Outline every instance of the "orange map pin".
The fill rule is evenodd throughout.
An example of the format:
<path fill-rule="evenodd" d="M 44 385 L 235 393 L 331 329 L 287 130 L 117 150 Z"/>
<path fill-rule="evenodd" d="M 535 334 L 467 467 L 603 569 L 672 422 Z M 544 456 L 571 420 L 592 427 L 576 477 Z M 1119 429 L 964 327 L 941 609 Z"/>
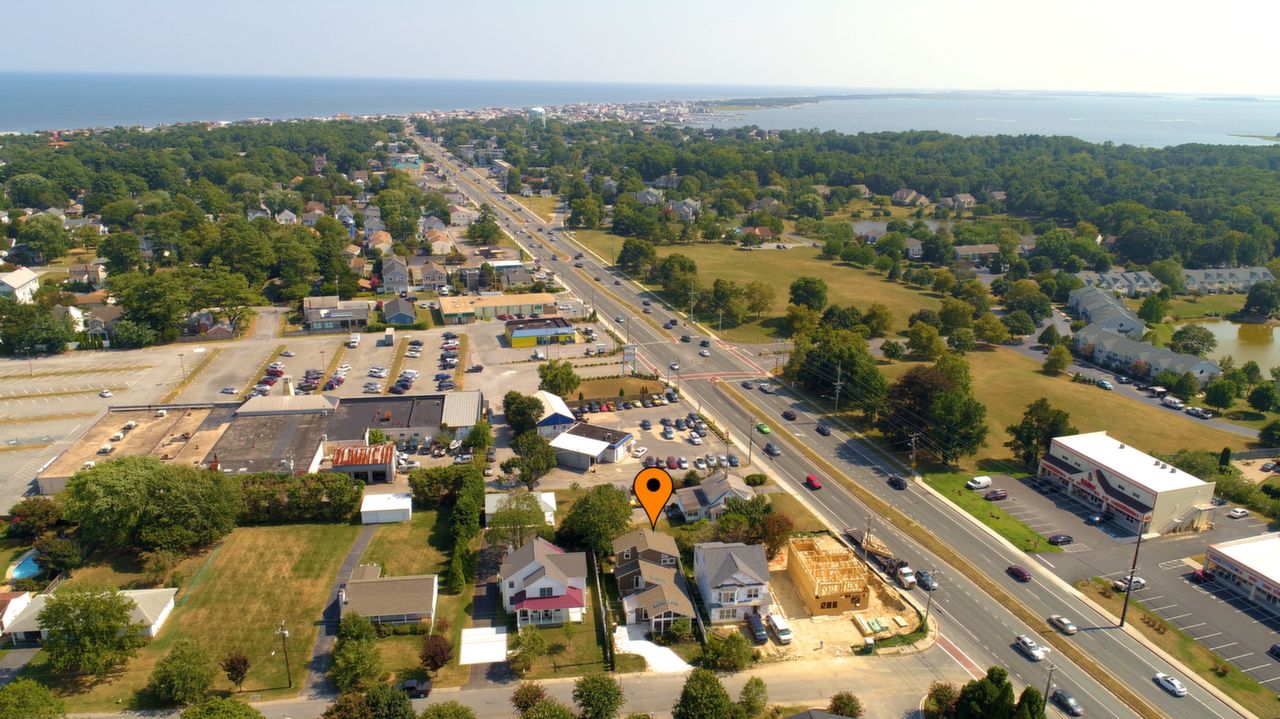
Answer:
<path fill-rule="evenodd" d="M 636 476 L 633 485 L 633 491 L 651 521 L 651 527 L 656 528 L 656 523 L 673 492 L 673 480 L 666 470 L 655 467 L 642 469 Z"/>

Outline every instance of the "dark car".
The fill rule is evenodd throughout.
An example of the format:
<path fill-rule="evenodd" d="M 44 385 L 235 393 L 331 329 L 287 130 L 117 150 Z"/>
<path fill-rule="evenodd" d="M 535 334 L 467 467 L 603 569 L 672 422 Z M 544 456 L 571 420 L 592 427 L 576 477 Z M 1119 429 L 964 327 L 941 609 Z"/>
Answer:
<path fill-rule="evenodd" d="M 709 339 L 703 339 L 699 341 L 699 346 L 705 348 L 710 347 L 711 343 Z"/>
<path fill-rule="evenodd" d="M 891 475 L 889 478 L 888 483 L 891 488 L 898 490 L 904 490 L 908 488 L 908 483 L 906 479 L 899 475 Z"/>
<path fill-rule="evenodd" d="M 1048 544 L 1056 546 L 1063 546 L 1072 544 L 1074 540 L 1071 535 L 1063 534 L 1054 534 L 1048 538 Z"/>
<path fill-rule="evenodd" d="M 765 445 L 764 450 L 767 455 L 775 457 L 780 456 L 781 452 L 779 448 L 771 442 Z"/>
<path fill-rule="evenodd" d="M 745 380 L 740 383 L 743 388 L 749 390 L 754 389 L 754 383 L 748 380 Z"/>
<path fill-rule="evenodd" d="M 646 307 L 651 306 L 651 301 L 647 300 L 642 300 L 642 305 Z"/>
<path fill-rule="evenodd" d="M 484 367 L 483 365 L 479 365 L 477 364 L 467 368 L 466 372 L 471 373 L 478 373 L 483 371 Z"/>
<path fill-rule="evenodd" d="M 645 458 L 644 463 L 645 468 L 651 468 L 658 467 L 660 462 L 656 456 L 650 455 Z"/>
<path fill-rule="evenodd" d="M 664 427 L 668 427 L 673 425 L 671 418 L 664 417 L 659 420 L 660 425 Z"/>
<path fill-rule="evenodd" d="M 765 644 L 768 640 L 768 635 L 762 620 L 757 614 L 747 614 L 746 619 L 748 630 L 756 644 Z"/>
<path fill-rule="evenodd" d="M 685 430 L 687 425 L 685 418 L 677 418 L 674 423 L 675 429 L 681 431 Z"/>
<path fill-rule="evenodd" d="M 405 393 L 406 389 L 400 385 L 396 385 L 391 387 L 388 391 L 393 394 L 400 395 Z"/>
<path fill-rule="evenodd" d="M 782 417 L 788 421 L 792 421 L 796 420 L 797 416 L 795 412 L 791 410 L 787 410 L 782 413 Z"/>
<path fill-rule="evenodd" d="M 1280 660 L 1280 643 L 1271 645 L 1267 652 L 1271 657 L 1275 659 Z"/>
<path fill-rule="evenodd" d="M 1078 717 L 1084 715 L 1084 711 L 1082 706 L 1070 693 L 1063 689 L 1057 688 L 1051 695 L 1052 700 L 1067 714 Z"/>
<path fill-rule="evenodd" d="M 438 381 L 450 379 L 452 378 L 452 374 L 446 373 L 439 373 L 434 376 L 434 379 Z"/>
<path fill-rule="evenodd" d="M 730 454 L 727 458 L 730 467 L 736 467 L 740 466 L 741 462 L 740 458 L 735 454 Z"/>
<path fill-rule="evenodd" d="M 430 694 L 431 688 L 431 681 L 428 679 L 411 679 L 405 681 L 400 684 L 400 689 L 411 698 L 425 698 Z"/>
<path fill-rule="evenodd" d="M 831 428 L 827 425 L 823 424 L 818 424 L 815 429 L 818 434 L 822 436 L 830 436 L 832 432 Z"/>
<path fill-rule="evenodd" d="M 645 419 L 640 422 L 640 428 L 644 430 L 648 430 L 652 428 L 652 423 L 649 419 Z"/>
<path fill-rule="evenodd" d="M 988 501 L 997 501 L 1005 499 L 1008 497 L 1008 492 L 1004 489 L 993 489 L 984 494 L 984 499 Z"/>
<path fill-rule="evenodd" d="M 933 577 L 929 571 L 925 570 L 917 570 L 915 574 L 918 586 L 927 591 L 934 591 L 938 586 L 937 580 Z"/>
<path fill-rule="evenodd" d="M 1018 581 L 1024 583 L 1030 582 L 1032 580 L 1032 576 L 1029 570 L 1019 565 L 1011 565 L 1007 567 L 1006 572 L 1012 577 Z"/>
<path fill-rule="evenodd" d="M 447 340 L 459 338 L 457 334 L 450 331 L 447 331 L 443 333 L 442 337 Z"/>
<path fill-rule="evenodd" d="M 689 343 L 692 339 L 690 335 L 682 335 L 680 339 L 681 339 L 681 342 L 685 343 Z"/>

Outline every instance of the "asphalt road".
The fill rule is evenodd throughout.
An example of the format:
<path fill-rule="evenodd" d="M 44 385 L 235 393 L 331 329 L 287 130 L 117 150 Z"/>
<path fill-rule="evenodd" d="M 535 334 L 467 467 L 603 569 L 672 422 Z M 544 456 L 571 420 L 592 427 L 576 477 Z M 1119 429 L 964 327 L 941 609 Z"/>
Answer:
<path fill-rule="evenodd" d="M 1175 699 L 1153 684 L 1152 677 L 1158 670 L 1181 677 L 1181 673 L 1104 619 L 1073 593 L 1048 578 L 1049 571 L 1027 555 L 1010 549 L 978 528 L 956 508 L 913 485 L 903 493 L 890 489 L 883 479 L 888 471 L 901 471 L 886 458 L 873 455 L 870 446 L 839 431 L 825 438 L 811 431 L 818 417 L 807 404 L 789 395 L 763 395 L 757 392 L 752 398 L 770 413 L 759 418 L 833 460 L 849 478 L 882 496 L 956 549 L 1040 615 L 1065 614 L 1083 628 L 1073 641 L 1163 713 L 1170 716 L 1238 717 L 1238 713 L 1187 679 L 1188 696 Z M 697 342 L 679 343 L 679 334 L 708 335 L 682 326 L 669 333 L 638 320 L 640 300 L 653 297 L 625 279 L 616 287 L 607 264 L 587 251 L 581 274 L 560 266 L 562 283 L 581 297 L 594 295 L 601 317 L 625 316 L 644 367 L 665 372 L 668 362 L 675 360 L 682 367 L 675 379 L 684 396 L 729 429 L 743 448 L 756 420 L 710 386 L 709 380 L 716 377 L 731 382 L 766 373 L 752 358 L 731 345 L 716 340 L 710 358 L 699 357 Z M 1028 627 L 962 575 L 873 516 L 871 529 L 911 561 L 914 567 L 941 570 L 941 588 L 935 593 L 933 605 L 948 651 L 963 666 L 979 670 L 993 663 L 1005 665 L 1020 682 L 1044 688 L 1047 665 L 1032 663 L 1011 646 L 1016 634 L 1041 632 L 1045 627 Z M 540 243 L 521 242 L 537 258 L 551 255 L 543 240 L 550 228 L 532 212 L 498 194 L 487 182 L 447 161 L 453 179 L 466 194 L 499 210 L 499 215 L 533 231 Z M 1132 712 L 1072 662 L 1050 655 L 1050 660 L 1059 666 L 1053 682 L 1074 692 L 1091 716 L 1135 716 Z M 812 498 L 819 511 L 836 527 L 865 526 L 869 513 L 849 492 L 830 482 Z M 818 469 L 783 445 L 783 456 L 771 461 L 777 473 L 796 484 Z M 1036 576 L 1032 584 L 1018 584 L 1004 574 L 1007 566 L 1015 563 L 1030 567 Z M 596 275 L 605 280 L 605 289 L 622 297 L 626 306 L 592 287 Z M 795 423 L 783 423 L 779 414 L 790 407 L 801 415 Z M 573 246 L 558 232 L 556 245 L 562 254 Z M 437 146 L 426 144 L 424 149 L 441 159 Z M 672 315 L 665 309 L 652 315 L 660 321 Z"/>

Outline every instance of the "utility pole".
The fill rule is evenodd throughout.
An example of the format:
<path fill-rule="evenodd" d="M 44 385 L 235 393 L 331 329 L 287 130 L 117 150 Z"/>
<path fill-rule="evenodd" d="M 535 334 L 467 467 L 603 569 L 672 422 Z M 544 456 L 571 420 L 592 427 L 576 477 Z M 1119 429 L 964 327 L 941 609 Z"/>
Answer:
<path fill-rule="evenodd" d="M 747 464 L 750 465 L 752 460 L 752 453 L 755 427 L 752 421 L 752 417 L 748 416 L 748 422 L 749 422 L 747 435 L 748 455 Z"/>
<path fill-rule="evenodd" d="M 916 441 L 918 433 L 913 432 L 910 436 L 911 452 L 910 456 L 911 466 L 914 475 L 916 468 Z"/>
<path fill-rule="evenodd" d="M 184 357 L 184 353 L 179 353 L 178 356 L 179 356 L 182 375 L 182 379 L 184 380 L 186 379 L 185 364 Z"/>
<path fill-rule="evenodd" d="M 933 595 L 938 590 L 934 589 L 935 590 L 928 590 L 928 598 L 926 606 L 926 611 L 924 617 L 924 623 L 926 635 L 928 631 L 928 619 L 929 619 Z M 940 570 L 935 569 L 930 572 L 931 576 L 936 578 L 940 573 Z"/>
<path fill-rule="evenodd" d="M 1052 685 L 1052 679 L 1057 667 L 1053 662 L 1048 662 L 1048 675 L 1044 694 L 1042 698 L 1043 703 L 1042 710 L 1042 715 L 1047 714 L 1047 706 Z"/>
<path fill-rule="evenodd" d="M 841 375 L 842 365 L 843 364 L 837 363 L 837 378 L 834 387 L 834 404 L 833 413 L 838 413 L 839 400 L 842 383 Z"/>
<path fill-rule="evenodd" d="M 869 561 L 869 544 L 872 535 L 871 528 L 872 515 L 869 513 L 867 516 L 867 525 L 863 543 L 864 556 L 864 560 Z"/>
<path fill-rule="evenodd" d="M 288 681 L 288 687 L 292 688 L 292 680 L 291 669 L 289 661 L 287 639 L 288 641 L 289 633 L 282 620 L 276 632 L 280 636 L 281 640 Z"/>
<path fill-rule="evenodd" d="M 723 321 L 723 309 L 718 310 L 718 334 L 722 333 Z"/>
<path fill-rule="evenodd" d="M 1135 576 L 1139 553 L 1143 537 L 1151 517 L 1149 514 L 1144 516 L 1140 524 L 1140 528 L 1130 569 L 1126 579 L 1126 588 L 1125 597 L 1119 624 L 1120 629 L 1124 627 L 1133 589 L 1133 580 Z"/>

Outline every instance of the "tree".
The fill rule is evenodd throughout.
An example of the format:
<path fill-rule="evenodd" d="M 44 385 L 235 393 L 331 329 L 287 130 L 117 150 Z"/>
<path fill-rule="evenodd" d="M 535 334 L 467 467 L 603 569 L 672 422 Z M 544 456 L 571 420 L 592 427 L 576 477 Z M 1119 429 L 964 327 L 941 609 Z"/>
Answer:
<path fill-rule="evenodd" d="M 1170 393 L 1179 398 L 1189 402 L 1199 391 L 1200 387 L 1199 383 L 1196 379 L 1189 371 L 1181 375 L 1169 388 Z"/>
<path fill-rule="evenodd" d="M 1061 345 L 1055 345 L 1049 352 L 1043 365 L 1043 372 L 1054 375 L 1060 374 L 1070 365 L 1072 358 L 1068 349 Z"/>
<path fill-rule="evenodd" d="M 243 683 L 250 667 L 250 662 L 246 654 L 239 650 L 232 650 L 219 663 L 228 680 L 236 686 L 237 691 L 241 691 Z"/>
<path fill-rule="evenodd" d="M 758 318 L 771 310 L 775 302 L 776 294 L 773 285 L 759 280 L 748 282 L 743 288 L 743 296 L 746 303 L 746 311 Z"/>
<path fill-rule="evenodd" d="M 517 674 L 522 675 L 529 671 L 536 660 L 546 655 L 548 650 L 548 643 L 536 625 L 529 624 L 520 629 L 519 633 L 512 639 L 508 657 L 511 667 Z"/>
<path fill-rule="evenodd" d="M 182 558 L 178 553 L 167 550 L 158 550 L 140 553 L 139 557 L 142 561 L 144 575 L 147 581 L 153 585 L 157 586 L 161 585 L 167 580 Z"/>
<path fill-rule="evenodd" d="M 957 352 L 963 354 L 976 348 L 977 342 L 974 331 L 969 328 L 958 328 L 948 336 L 947 341 L 948 347 Z"/>
<path fill-rule="evenodd" d="M 986 408 L 970 392 L 954 389 L 943 393 L 934 400 L 928 419 L 934 436 L 934 450 L 945 463 L 952 464 L 961 456 L 973 455 L 984 445 L 988 429 L 986 422 Z"/>
<path fill-rule="evenodd" d="M 930 684 L 926 697 L 928 701 L 932 706 L 932 712 L 925 715 L 934 719 L 941 719 L 952 715 L 959 693 L 959 688 L 950 682 L 936 681 Z"/>
<path fill-rule="evenodd" d="M 713 672 L 706 669 L 696 669 L 691 672 L 683 686 L 682 691 L 672 710 L 672 719 L 727 719 L 735 716 L 735 707 L 729 695 L 720 681 Z"/>
<path fill-rule="evenodd" d="M 398 688 L 387 684 L 379 683 L 369 688 L 364 697 L 365 703 L 374 719 L 417 719 L 417 715 L 407 694 Z"/>
<path fill-rule="evenodd" d="M 387 439 L 385 433 L 381 430 L 377 428 L 370 428 L 368 432 L 367 440 L 368 446 L 378 446 L 387 443 Z"/>
<path fill-rule="evenodd" d="M 492 428 L 489 422 L 481 417 L 472 427 L 462 442 L 464 448 L 476 453 L 486 451 L 494 442 L 494 436 Z"/>
<path fill-rule="evenodd" d="M 382 678 L 383 670 L 381 655 L 373 639 L 340 639 L 336 642 L 332 655 L 332 660 L 328 675 L 329 680 L 341 692 L 359 691 L 371 686 Z"/>
<path fill-rule="evenodd" d="M 572 363 L 566 360 L 553 360 L 541 364 L 538 368 L 539 388 L 560 397 L 569 396 L 581 383 L 580 377 L 574 372 Z"/>
<path fill-rule="evenodd" d="M 626 494 L 612 485 L 604 484 L 593 487 L 575 503 L 563 520 L 557 535 L 572 546 L 594 549 L 599 557 L 610 553 L 612 540 L 626 532 L 630 528 L 631 510 Z"/>
<path fill-rule="evenodd" d="M 1268 447 L 1280 447 L 1280 420 L 1273 420 L 1262 427 L 1259 431 L 1259 438 L 1262 444 Z"/>
<path fill-rule="evenodd" d="M 334 704 L 330 705 L 321 715 L 321 719 L 375 719 L 362 693 L 354 691 L 340 693 Z"/>
<path fill-rule="evenodd" d="M 1205 402 L 1221 411 L 1233 405 L 1236 398 L 1236 387 L 1234 383 L 1223 379 L 1215 379 L 1207 384 L 1205 388 Z"/>
<path fill-rule="evenodd" d="M 0 688 L 0 716 L 15 719 L 66 719 L 66 710 L 64 701 L 43 685 L 31 679 L 19 678 Z"/>
<path fill-rule="evenodd" d="M 1200 356 L 1204 356 L 1217 347 L 1217 341 L 1210 330 L 1199 324 L 1188 324 L 1182 326 L 1173 333 L 1168 348 L 1175 352 Z"/>
<path fill-rule="evenodd" d="M 450 700 L 442 703 L 429 705 L 421 714 L 419 719 L 476 719 L 474 711 L 468 707 L 454 700 Z"/>
<path fill-rule="evenodd" d="M 789 333 L 793 338 L 812 334 L 820 326 L 821 316 L 819 312 L 804 305 L 794 304 L 789 304 L 786 309 L 784 321 Z"/>
<path fill-rule="evenodd" d="M 944 352 L 944 346 L 937 329 L 930 325 L 919 321 L 908 330 L 907 348 L 916 356 L 925 360 L 934 360 Z"/>
<path fill-rule="evenodd" d="M 940 268 L 934 275 L 932 286 L 934 291 L 944 295 L 948 293 L 956 284 L 956 277 L 948 268 Z"/>
<path fill-rule="evenodd" d="M 1254 409 L 1260 412 L 1269 412 L 1274 410 L 1280 401 L 1280 394 L 1273 383 L 1268 382 L 1259 384 L 1248 394 L 1248 404 Z"/>
<path fill-rule="evenodd" d="M 1020 694 L 1014 713 L 1014 719 L 1045 719 L 1045 703 L 1044 698 L 1036 687 L 1026 686 Z"/>
<path fill-rule="evenodd" d="M 508 391 L 503 399 L 503 410 L 506 422 L 512 434 L 516 436 L 535 429 L 545 410 L 541 401 L 536 397 L 525 395 L 515 391 Z"/>
<path fill-rule="evenodd" d="M 133 658 L 146 641 L 142 633 L 143 625 L 130 622 L 135 602 L 113 589 L 86 584 L 63 586 L 49 598 L 37 617 L 39 625 L 48 633 L 42 645 L 50 667 L 56 671 L 81 673 L 103 676 Z"/>
<path fill-rule="evenodd" d="M 733 672 L 740 671 L 748 667 L 755 660 L 754 651 L 740 632 L 734 632 L 724 637 L 713 635 L 708 637 L 700 658 L 700 663 L 703 667 L 717 671 Z"/>
<path fill-rule="evenodd" d="M 881 353 L 886 359 L 893 360 L 900 360 L 905 354 L 905 349 L 902 343 L 895 340 L 887 340 L 881 344 Z"/>
<path fill-rule="evenodd" d="M 547 440 L 535 431 L 526 431 L 516 437 L 512 445 L 517 455 L 503 462 L 501 466 L 504 473 L 517 475 L 519 480 L 531 491 L 540 479 L 556 466 L 557 461 L 555 452 Z"/>
<path fill-rule="evenodd" d="M 34 542 L 34 547 L 36 551 L 35 560 L 41 569 L 54 575 L 60 574 L 78 568 L 82 565 L 82 551 L 80 545 L 70 537 L 59 536 L 52 532 L 47 532 Z"/>
<path fill-rule="evenodd" d="M 756 717 L 765 710 L 768 700 L 767 688 L 763 680 L 758 677 L 751 677 L 744 685 L 740 692 L 738 700 L 738 707 L 746 717 Z"/>
<path fill-rule="evenodd" d="M 1064 410 L 1053 409 L 1046 398 L 1041 398 L 1028 405 L 1019 424 L 1007 426 L 1006 431 L 1011 438 L 1005 444 L 1026 467 L 1033 469 L 1037 466 L 1039 459 L 1048 449 L 1053 438 L 1074 434 L 1078 431 L 1071 426 L 1069 414 Z"/>
<path fill-rule="evenodd" d="M 879 303 L 872 303 L 863 314 L 862 322 L 872 337 L 877 337 L 885 335 L 893 324 L 893 313 L 886 305 Z"/>
<path fill-rule="evenodd" d="M 340 641 L 374 640 L 378 638 L 376 628 L 370 620 L 356 612 L 350 611 L 345 613 L 340 620 L 336 634 L 336 639 Z"/>
<path fill-rule="evenodd" d="M 453 657 L 453 646 L 449 639 L 439 634 L 433 634 L 425 637 L 419 653 L 420 662 L 427 671 L 433 674 L 437 672 L 451 661 Z"/>
<path fill-rule="evenodd" d="M 971 328 L 973 319 L 973 308 L 967 303 L 958 299 L 948 297 L 943 299 L 942 307 L 937 314 L 941 324 L 939 331 L 943 334 L 950 334 L 959 328 Z"/>
<path fill-rule="evenodd" d="M 1036 330 L 1036 323 L 1028 313 L 1023 310 L 1019 309 L 1010 312 L 1003 316 L 1001 320 L 1009 331 L 1012 336 L 1019 337 L 1030 335 Z"/>
<path fill-rule="evenodd" d="M 993 314 L 989 312 L 977 318 L 973 323 L 973 332 L 977 341 L 989 345 L 1003 344 L 1009 341 L 1010 335 L 1006 326 Z"/>
<path fill-rule="evenodd" d="M 789 289 L 789 300 L 791 304 L 799 305 L 820 312 L 827 306 L 827 285 L 822 279 L 810 276 L 801 276 L 792 282 Z"/>
<path fill-rule="evenodd" d="M 547 698 L 547 694 L 542 685 L 535 682 L 526 681 L 519 684 L 513 692 L 510 701 L 518 713 L 523 716 L 528 710 L 541 701 Z"/>
<path fill-rule="evenodd" d="M 624 702 L 624 696 L 621 684 L 615 679 L 603 673 L 590 673 L 578 679 L 575 684 L 573 692 L 573 701 L 578 706 L 580 719 L 615 719 Z"/>
<path fill-rule="evenodd" d="M 184 637 L 177 640 L 167 655 L 157 663 L 152 672 L 147 689 L 150 694 L 164 704 L 188 705 L 195 703 L 204 697 L 212 687 L 215 671 L 207 652 L 201 645 L 191 638 Z"/>
<path fill-rule="evenodd" d="M 1048 347 L 1052 347 L 1056 345 L 1060 342 L 1061 337 L 1056 325 L 1051 323 L 1042 331 L 1038 338 L 1038 343 L 1043 346 Z"/>
<path fill-rule="evenodd" d="M 553 699 L 547 698 L 534 705 L 523 715 L 522 719 L 576 719 L 571 709 L 563 704 Z"/>
<path fill-rule="evenodd" d="M 1138 311 L 1138 316 L 1149 324 L 1156 324 L 1162 322 L 1167 310 L 1165 301 L 1157 294 L 1151 294 L 1146 297 L 1141 304 Z"/>
<path fill-rule="evenodd" d="M 54 216 L 42 214 L 22 220 L 18 234 L 18 242 L 27 246 L 46 261 L 52 261 L 66 254 L 73 245 L 70 235 L 63 227 L 62 219 Z"/>
<path fill-rule="evenodd" d="M 827 709 L 828 712 L 836 715 L 856 719 L 865 715 L 865 709 L 862 703 L 858 697 L 850 692 L 846 691 L 841 691 L 834 695 L 831 699 Z"/>
<path fill-rule="evenodd" d="M 998 666 L 991 666 L 983 678 L 971 681 L 962 688 L 956 703 L 955 719 L 1011 719 L 1015 709 L 1013 689 L 1005 669 Z"/>
<path fill-rule="evenodd" d="M 1267 316 L 1274 314 L 1280 307 L 1280 283 L 1273 281 L 1264 281 L 1253 285 L 1248 292 L 1244 306 L 1247 311 Z"/>
<path fill-rule="evenodd" d="M 509 546 L 514 549 L 521 548 L 529 535 L 546 525 L 545 516 L 539 497 L 531 492 L 519 492 L 510 494 L 501 501 L 497 510 L 487 520 L 489 544 L 496 547 Z"/>
<path fill-rule="evenodd" d="M 181 719 L 264 719 L 262 713 L 250 705 L 232 699 L 215 696 L 210 696 L 184 710 L 181 715 Z"/>
<path fill-rule="evenodd" d="M 9 511 L 10 517 L 8 531 L 9 536 L 16 538 L 27 539 L 40 536 L 53 529 L 62 518 L 62 510 L 57 501 L 50 497 L 42 496 L 33 496 L 24 498 L 12 506 Z"/>

